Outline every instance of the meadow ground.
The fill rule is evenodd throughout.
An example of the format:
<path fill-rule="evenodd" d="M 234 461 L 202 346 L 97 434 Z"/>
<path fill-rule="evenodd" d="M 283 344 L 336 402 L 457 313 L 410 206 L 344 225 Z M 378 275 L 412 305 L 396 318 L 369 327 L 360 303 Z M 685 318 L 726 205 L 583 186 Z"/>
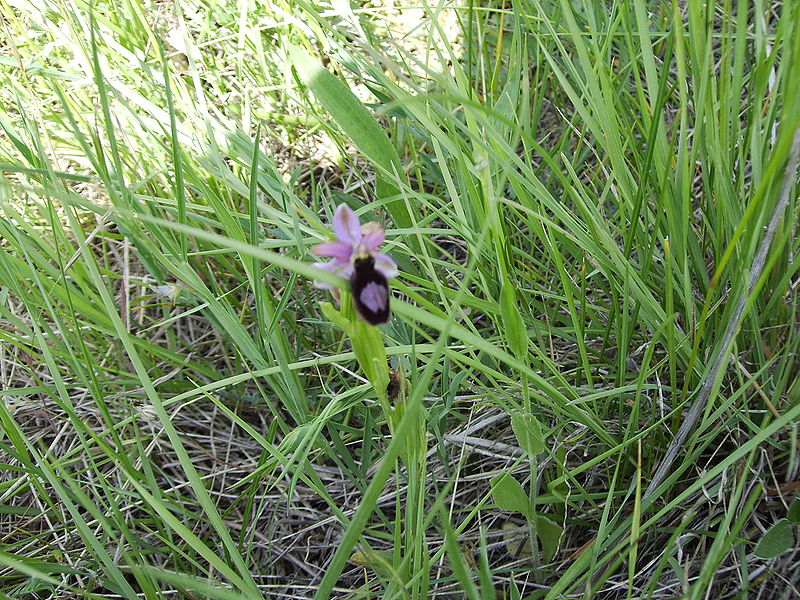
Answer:
<path fill-rule="evenodd" d="M 800 415 L 798 185 L 800 135 L 800 3 L 751 1 L 527 0 L 413 2 L 400 0 L 108 2 L 14 0 L 1 3 L 0 78 L 0 598 L 138 598 L 411 598 L 800 598 L 798 419 Z M 392 317 L 376 327 L 357 317 L 354 307 L 379 322 L 390 261 L 391 256 Z M 313 267 L 320 254 L 333 256 L 336 274 Z"/>

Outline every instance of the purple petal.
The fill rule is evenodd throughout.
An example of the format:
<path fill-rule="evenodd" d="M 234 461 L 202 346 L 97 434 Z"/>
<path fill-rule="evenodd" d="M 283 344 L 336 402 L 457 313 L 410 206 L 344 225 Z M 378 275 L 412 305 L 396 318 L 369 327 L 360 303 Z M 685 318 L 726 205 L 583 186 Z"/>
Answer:
<path fill-rule="evenodd" d="M 367 308 L 374 313 L 378 313 L 384 310 L 388 301 L 388 290 L 385 285 L 381 285 L 375 282 L 370 282 L 365 286 L 360 295 L 360 299 Z"/>
<path fill-rule="evenodd" d="M 353 267 L 349 262 L 345 263 L 340 263 L 335 260 L 327 263 L 317 262 L 311 265 L 317 268 L 338 275 L 349 280 L 349 279 L 353 272 Z M 331 290 L 337 287 L 325 282 L 314 280 L 313 282 L 314 286 L 320 289 L 324 289 Z"/>
<path fill-rule="evenodd" d="M 382 226 L 376 222 L 370 222 L 365 224 L 361 228 L 361 232 L 363 236 L 362 243 L 370 248 L 370 250 L 374 252 L 383 242 L 385 238 L 385 232 Z"/>
<path fill-rule="evenodd" d="M 382 253 L 376 253 L 373 255 L 375 262 L 375 269 L 388 279 L 396 276 L 398 272 L 398 268 L 396 262 L 387 255 Z"/>
<path fill-rule="evenodd" d="M 350 263 L 346 263 L 348 264 L 342 266 L 339 270 L 336 271 L 340 276 L 348 280 L 350 279 L 354 272 L 354 266 Z"/>
<path fill-rule="evenodd" d="M 347 263 L 350 259 L 352 252 L 352 245 L 342 241 L 335 241 L 323 242 L 314 246 L 311 251 L 318 256 L 328 256 Z"/>
<path fill-rule="evenodd" d="M 348 243 L 355 247 L 362 239 L 359 217 L 345 204 L 340 204 L 336 209 L 333 222 L 335 234 L 340 241 Z"/>

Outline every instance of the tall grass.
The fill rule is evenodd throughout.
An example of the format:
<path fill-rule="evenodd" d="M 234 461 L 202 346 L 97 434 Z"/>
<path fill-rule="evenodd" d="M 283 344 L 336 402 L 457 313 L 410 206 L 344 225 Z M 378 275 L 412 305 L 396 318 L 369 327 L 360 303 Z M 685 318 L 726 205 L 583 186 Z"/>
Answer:
<path fill-rule="evenodd" d="M 764 552 L 772 527 L 791 512 L 798 475 L 797 158 L 800 117 L 800 5 L 726 0 L 717 3 L 540 1 L 389 6 L 295 2 L 144 5 L 45 1 L 1 6 L 6 30 L 0 91 L 0 402 L 2 479 L 0 486 L 0 593 L 9 598 L 346 598 L 642 598 L 771 596 L 794 585 L 798 555 L 795 543 Z M 387 227 L 387 250 L 400 264 L 391 320 L 382 330 L 389 361 L 410 380 L 409 410 L 393 432 L 343 333 L 322 314 L 310 247 L 329 236 L 333 209 L 342 202 Z M 418 469 L 402 459 L 415 418 L 425 414 L 428 449 Z"/>

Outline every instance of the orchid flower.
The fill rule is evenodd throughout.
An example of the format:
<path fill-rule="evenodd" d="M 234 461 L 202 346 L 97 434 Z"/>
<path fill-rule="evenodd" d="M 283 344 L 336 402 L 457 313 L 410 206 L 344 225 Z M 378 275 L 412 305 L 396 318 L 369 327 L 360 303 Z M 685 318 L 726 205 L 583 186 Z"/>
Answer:
<path fill-rule="evenodd" d="M 333 227 L 336 239 L 315 245 L 311 250 L 315 255 L 323 257 L 333 257 L 332 261 L 324 263 L 320 262 L 314 263 L 315 267 L 331 272 L 349 280 L 354 273 L 354 267 L 355 257 L 371 256 L 375 262 L 375 269 L 388 279 L 397 276 L 397 266 L 393 259 L 385 254 L 377 252 L 385 237 L 385 231 L 378 222 L 371 222 L 361 225 L 358 216 L 345 204 L 340 204 L 335 211 L 333 222 Z M 321 282 L 314 282 L 315 286 L 321 289 L 332 289 L 334 286 Z"/>
<path fill-rule="evenodd" d="M 313 263 L 315 267 L 338 275 L 350 281 L 352 294 L 358 314 L 366 321 L 373 325 L 386 322 L 389 316 L 389 293 L 387 280 L 397 275 L 397 265 L 390 257 L 377 251 L 385 238 L 385 231 L 379 223 L 371 222 L 361 225 L 358 216 L 345 204 L 340 204 L 335 210 L 333 224 L 336 239 L 318 244 L 312 248 L 312 252 L 318 256 L 332 257 L 333 261 Z M 315 281 L 314 286 L 323 289 L 334 289 L 332 285 L 322 282 Z"/>

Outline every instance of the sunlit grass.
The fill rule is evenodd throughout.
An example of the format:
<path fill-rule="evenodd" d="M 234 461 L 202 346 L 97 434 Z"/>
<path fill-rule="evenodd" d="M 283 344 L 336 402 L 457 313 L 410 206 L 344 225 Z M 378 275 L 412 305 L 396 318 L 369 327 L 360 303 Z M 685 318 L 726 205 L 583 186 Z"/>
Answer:
<path fill-rule="evenodd" d="M 770 527 L 788 515 L 797 478 L 798 350 L 796 133 L 800 124 L 800 7 L 740 3 L 612 2 L 601 10 L 591 3 L 530 1 L 507 6 L 350 7 L 289 2 L 140 5 L 50 3 L 2 8 L 7 33 L 0 89 L 0 423 L 1 592 L 7 597 L 241 598 L 330 597 L 608 598 L 741 597 L 784 590 L 798 556 L 794 547 L 768 560 L 756 545 Z M 410 381 L 409 414 L 393 432 L 343 333 L 322 314 L 310 247 L 326 238 L 335 207 L 342 203 L 387 227 L 386 249 L 399 264 L 391 321 L 382 328 L 388 358 Z M 427 460 L 409 468 L 403 437 L 426 414 Z"/>

